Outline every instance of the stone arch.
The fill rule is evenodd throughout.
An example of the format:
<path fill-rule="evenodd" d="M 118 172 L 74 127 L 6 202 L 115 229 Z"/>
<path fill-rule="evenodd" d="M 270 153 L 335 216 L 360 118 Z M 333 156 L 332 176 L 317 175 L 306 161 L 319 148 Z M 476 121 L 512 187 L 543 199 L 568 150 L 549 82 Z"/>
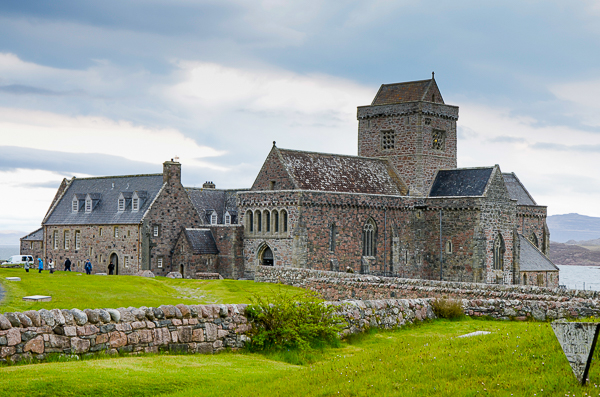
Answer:
<path fill-rule="evenodd" d="M 119 257 L 117 253 L 116 252 L 112 252 L 109 256 L 109 264 L 112 260 L 112 262 L 115 266 L 114 274 L 117 275 L 119 274 Z"/>
<path fill-rule="evenodd" d="M 257 251 L 257 264 L 265 266 L 275 266 L 275 256 L 273 251 L 267 243 L 263 242 L 259 247 Z"/>

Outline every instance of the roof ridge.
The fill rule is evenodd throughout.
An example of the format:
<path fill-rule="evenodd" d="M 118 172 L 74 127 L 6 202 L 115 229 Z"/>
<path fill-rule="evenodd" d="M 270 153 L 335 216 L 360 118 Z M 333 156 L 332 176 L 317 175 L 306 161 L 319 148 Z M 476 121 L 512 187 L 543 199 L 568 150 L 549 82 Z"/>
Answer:
<path fill-rule="evenodd" d="M 403 85 L 417 83 L 430 82 L 434 79 L 426 79 L 422 80 L 418 80 L 405 82 L 392 83 L 388 84 L 382 84 L 382 86 L 390 86 Z"/>
<path fill-rule="evenodd" d="M 158 176 L 162 176 L 164 174 L 160 173 L 155 173 L 157 174 L 137 174 L 127 175 L 107 176 L 102 176 L 90 177 L 80 178 L 74 177 L 74 181 L 81 180 L 103 179 L 121 178 L 134 177 Z"/>
<path fill-rule="evenodd" d="M 291 149 L 277 148 L 281 151 L 293 152 L 311 154 L 316 154 L 329 156 L 344 157 L 349 157 L 361 159 L 375 160 L 383 162 L 387 162 L 387 158 L 361 156 L 345 154 L 339 154 L 331 153 L 319 152 L 300 150 Z"/>

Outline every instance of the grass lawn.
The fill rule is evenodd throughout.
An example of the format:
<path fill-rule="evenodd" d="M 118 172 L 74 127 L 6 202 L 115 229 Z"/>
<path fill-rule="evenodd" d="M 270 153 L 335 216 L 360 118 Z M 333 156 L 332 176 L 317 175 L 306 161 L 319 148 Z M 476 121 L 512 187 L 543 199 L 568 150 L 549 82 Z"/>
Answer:
<path fill-rule="evenodd" d="M 82 309 L 154 306 L 171 304 L 250 303 L 250 298 L 255 295 L 270 295 L 280 288 L 287 291 L 302 291 L 297 288 L 250 281 L 222 280 L 194 280 L 172 279 L 163 277 L 149 278 L 133 276 L 105 276 L 87 275 L 80 273 L 59 271 L 52 274 L 44 270 L 40 275 L 35 269 L 27 273 L 22 269 L 0 269 L 0 282 L 6 294 L 0 305 L 0 312 L 33 310 L 58 308 L 63 309 L 77 308 Z M 24 302 L 21 297 L 29 295 L 52 295 L 52 302 Z M 7 281 L 6 277 L 20 277 L 21 281 Z"/>
<path fill-rule="evenodd" d="M 228 353 L 212 356 L 191 355 L 179 356 L 166 355 L 101 359 L 84 361 L 0 367 L 0 388 L 13 396 L 72 395 L 103 396 L 210 396 L 214 395 L 257 396 L 396 396 L 571 396 L 600 395 L 600 372 L 599 355 L 595 354 L 590 373 L 591 384 L 584 387 L 578 385 L 548 323 L 506 322 L 468 319 L 456 322 L 440 320 L 391 332 L 383 332 L 359 337 L 339 349 L 326 349 L 312 365 L 296 366 L 268 359 L 259 354 Z M 457 339 L 457 336 L 484 329 L 492 334 Z"/>

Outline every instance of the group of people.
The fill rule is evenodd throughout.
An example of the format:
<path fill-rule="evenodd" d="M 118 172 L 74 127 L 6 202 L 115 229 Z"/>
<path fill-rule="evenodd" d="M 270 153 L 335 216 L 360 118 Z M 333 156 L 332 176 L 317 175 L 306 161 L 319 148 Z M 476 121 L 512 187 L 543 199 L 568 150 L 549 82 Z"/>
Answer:
<path fill-rule="evenodd" d="M 84 264 L 84 269 L 87 275 L 91 275 L 93 269 L 91 261 L 87 259 Z M 69 258 L 66 258 L 64 265 L 64 271 L 71 271 L 71 267 L 72 263 Z M 48 263 L 48 269 L 50 274 L 54 273 L 55 267 L 54 261 L 51 258 Z M 115 266 L 112 260 L 108 266 L 108 275 L 114 275 Z M 41 273 L 44 268 L 44 264 L 42 259 L 38 257 L 37 259 L 38 263 L 38 273 Z M 30 264 L 28 259 L 23 266 L 27 273 L 35 264 Z"/>

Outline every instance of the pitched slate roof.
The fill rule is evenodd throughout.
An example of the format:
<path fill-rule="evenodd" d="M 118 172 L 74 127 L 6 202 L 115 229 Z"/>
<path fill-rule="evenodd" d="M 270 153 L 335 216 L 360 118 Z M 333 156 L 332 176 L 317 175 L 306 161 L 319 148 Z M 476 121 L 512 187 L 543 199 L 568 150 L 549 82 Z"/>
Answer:
<path fill-rule="evenodd" d="M 163 185 L 163 174 L 150 174 L 148 175 L 118 176 L 89 178 L 75 178 L 71 183 L 53 210 L 47 217 L 44 223 L 46 225 L 111 224 L 136 224 L 141 222 L 142 218 L 157 195 Z M 141 199 L 139 211 L 132 213 L 131 199 L 126 200 L 126 211 L 118 212 L 118 199 L 121 193 L 129 197 L 136 192 L 145 192 L 145 198 Z M 72 201 L 74 196 L 83 201 L 88 194 L 92 194 L 97 200 L 91 213 L 85 213 L 85 205 L 81 205 L 79 211 L 74 213 L 72 209 Z"/>
<path fill-rule="evenodd" d="M 210 224 L 210 216 L 213 210 L 217 212 L 218 224 L 224 224 L 224 214 L 228 211 L 231 216 L 231 223 L 237 224 L 237 194 L 238 190 L 209 189 L 201 188 L 185 188 L 186 191 L 196 210 L 205 224 Z"/>
<path fill-rule="evenodd" d="M 520 250 L 520 258 L 519 263 L 520 267 L 520 271 L 559 271 L 558 267 L 552 263 L 552 261 L 545 255 L 526 238 L 523 235 L 519 234 Z"/>
<path fill-rule="evenodd" d="M 406 187 L 394 170 L 388 160 L 355 156 L 351 156 L 299 151 L 284 149 L 277 149 L 281 160 L 288 173 L 296 185 L 297 189 L 306 190 L 394 195 L 406 195 Z"/>
<path fill-rule="evenodd" d="M 440 170 L 437 174 L 429 194 L 430 197 L 476 196 L 482 196 L 493 171 L 493 167 L 487 168 L 470 168 L 446 170 Z"/>
<path fill-rule="evenodd" d="M 43 240 L 43 228 L 40 228 L 22 238 L 21 239 L 21 240 L 26 241 L 39 241 Z"/>
<path fill-rule="evenodd" d="M 427 79 L 429 80 L 424 80 L 391 84 L 382 84 L 371 105 L 384 105 L 426 100 L 425 95 L 429 90 L 431 86 L 436 84 L 434 79 Z M 440 94 L 438 100 L 442 103 L 444 103 Z"/>
<path fill-rule="evenodd" d="M 537 205 L 535 201 L 514 173 L 502 173 L 508 191 L 511 199 L 517 200 L 517 205 L 530 205 L 532 206 Z"/>
<path fill-rule="evenodd" d="M 220 252 L 217 248 L 216 243 L 212 234 L 209 229 L 204 229 L 186 228 L 184 231 L 186 239 L 188 241 L 193 252 L 197 254 L 217 254 Z"/>

